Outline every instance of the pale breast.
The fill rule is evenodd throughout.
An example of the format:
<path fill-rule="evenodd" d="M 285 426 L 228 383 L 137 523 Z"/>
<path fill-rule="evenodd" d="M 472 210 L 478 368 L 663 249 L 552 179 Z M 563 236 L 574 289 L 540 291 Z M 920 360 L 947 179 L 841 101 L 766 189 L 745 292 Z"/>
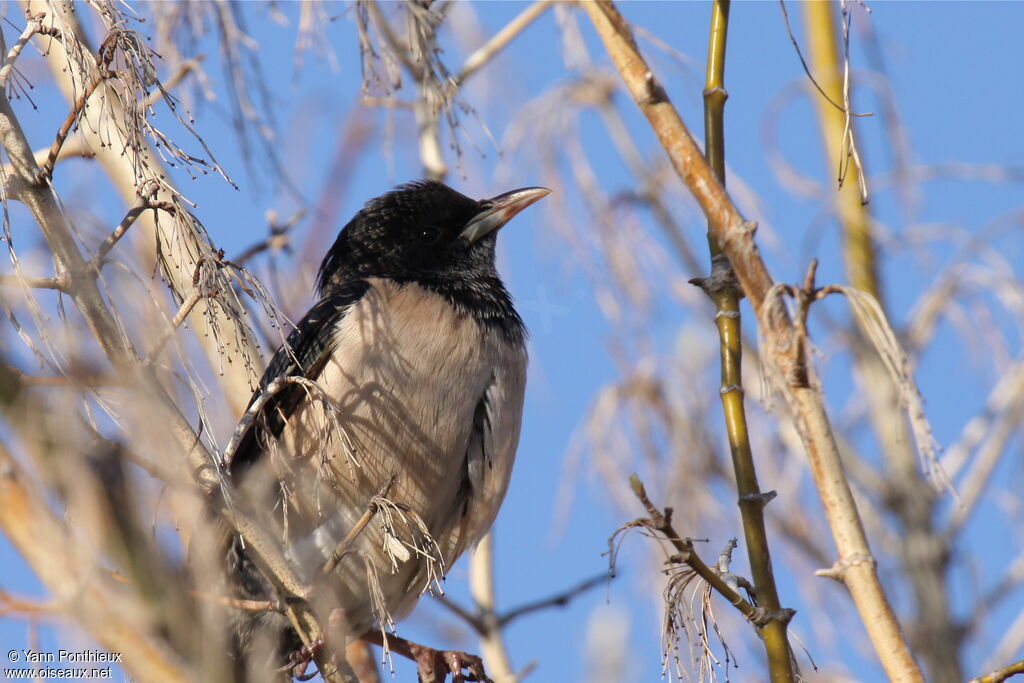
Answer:
<path fill-rule="evenodd" d="M 373 567 L 387 614 L 397 618 L 411 608 L 433 573 L 441 575 L 467 546 L 476 542 L 492 522 L 506 490 L 518 439 L 525 377 L 526 353 L 435 294 L 413 284 L 400 285 L 378 280 L 337 326 L 337 347 L 315 384 L 320 388 L 291 416 L 270 459 L 274 466 L 263 472 L 277 480 L 285 495 L 279 518 L 293 559 L 311 578 L 348 541 L 344 558 L 338 561 L 333 580 L 339 581 L 339 596 L 355 628 L 363 628 L 381 617 L 381 605 L 374 603 L 366 569 Z M 486 394 L 490 409 L 485 462 L 470 482 L 472 496 L 466 500 L 466 465 L 474 430 L 474 412 Z"/>

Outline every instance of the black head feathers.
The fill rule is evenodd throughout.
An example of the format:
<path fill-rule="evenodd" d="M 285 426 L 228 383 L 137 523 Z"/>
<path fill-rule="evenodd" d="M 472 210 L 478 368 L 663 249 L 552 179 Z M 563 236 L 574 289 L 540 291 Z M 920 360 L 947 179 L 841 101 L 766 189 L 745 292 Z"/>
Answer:
<path fill-rule="evenodd" d="M 321 265 L 317 283 L 320 296 L 326 296 L 334 289 L 356 280 L 371 278 L 385 278 L 401 283 L 413 282 L 445 297 L 483 322 L 499 324 L 510 336 L 522 337 L 522 324 L 494 267 L 496 232 L 516 214 L 548 193 L 545 188 L 524 188 L 483 200 L 473 200 L 437 181 L 422 180 L 403 185 L 368 202 L 342 230 Z"/>

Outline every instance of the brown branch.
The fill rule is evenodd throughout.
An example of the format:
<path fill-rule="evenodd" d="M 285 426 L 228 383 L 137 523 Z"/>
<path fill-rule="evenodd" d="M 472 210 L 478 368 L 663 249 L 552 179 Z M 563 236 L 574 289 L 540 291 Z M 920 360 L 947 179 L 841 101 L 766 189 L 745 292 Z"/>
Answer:
<path fill-rule="evenodd" d="M 647 519 L 636 520 L 635 525 L 644 526 L 658 532 L 670 542 L 677 552 L 668 559 L 671 563 L 688 565 L 697 575 L 735 607 L 749 620 L 757 626 L 762 627 L 771 620 L 788 622 L 794 614 L 794 610 L 784 609 L 774 613 L 769 613 L 762 608 L 756 607 L 744 598 L 725 581 L 720 573 L 706 564 L 694 550 L 692 539 L 681 537 L 675 530 L 671 523 L 672 507 L 661 511 L 651 501 L 642 482 L 636 474 L 632 474 L 629 479 L 631 489 L 644 506 L 649 516 Z"/>
<path fill-rule="evenodd" d="M 372 630 L 360 637 L 366 642 L 383 647 L 387 652 L 394 652 L 417 663 L 420 683 L 441 683 L 450 672 L 455 680 L 470 681 L 490 681 L 484 670 L 483 663 L 479 657 L 462 652 L 452 651 L 438 651 L 389 633 L 376 630 Z"/>
<path fill-rule="evenodd" d="M 260 253 L 270 250 L 288 250 L 291 243 L 290 231 L 304 218 L 307 211 L 303 208 L 298 210 L 287 219 L 283 221 L 278 220 L 275 212 L 269 212 L 269 233 L 267 237 L 247 247 L 234 258 L 233 262 L 241 266 Z"/>
<path fill-rule="evenodd" d="M 553 607 L 565 607 L 575 598 L 597 586 L 605 584 L 613 577 L 607 573 L 602 574 L 589 578 L 566 590 L 546 598 L 524 604 L 518 607 L 510 609 L 499 616 L 498 621 L 499 625 L 504 627 L 514 620 L 534 612 Z"/>
<path fill-rule="evenodd" d="M 41 615 L 50 615 L 58 611 L 58 605 L 52 601 L 43 601 L 34 599 L 15 596 L 5 590 L 0 589 L 0 616 L 6 616 L 14 614 L 19 614 L 30 615 L 34 617 Z"/>
<path fill-rule="evenodd" d="M 794 328 L 753 239 L 754 225 L 745 221 L 724 190 L 664 90 L 642 56 L 627 24 L 611 1 L 582 3 L 636 104 L 646 116 L 676 170 L 709 220 L 709 232 L 728 258 L 744 292 L 757 314 L 765 342 L 764 355 L 777 374 L 777 379 L 805 447 L 812 474 L 821 497 L 842 562 L 871 554 L 860 517 L 846 478 L 820 390 L 811 384 L 793 383 L 791 372 L 797 364 Z M 852 565 L 843 578 L 886 673 L 895 681 L 922 681 L 921 673 L 907 646 L 894 613 L 882 589 L 873 559 Z"/>
<path fill-rule="evenodd" d="M 155 210 L 162 210 L 171 214 L 176 214 L 177 208 L 171 202 L 154 201 L 152 192 L 146 195 L 140 194 L 137 201 L 128 211 L 119 224 L 98 248 L 96 252 L 89 261 L 89 267 L 98 273 L 101 268 L 106 257 L 127 231 L 136 221 L 143 212 L 150 209 Z"/>
<path fill-rule="evenodd" d="M 103 68 L 85 87 L 73 105 L 71 110 L 59 129 L 43 163 L 40 167 L 36 182 L 41 183 L 52 178 L 53 169 L 57 161 L 62 147 L 72 128 L 85 108 L 88 100 L 98 87 L 114 75 L 109 71 Z"/>

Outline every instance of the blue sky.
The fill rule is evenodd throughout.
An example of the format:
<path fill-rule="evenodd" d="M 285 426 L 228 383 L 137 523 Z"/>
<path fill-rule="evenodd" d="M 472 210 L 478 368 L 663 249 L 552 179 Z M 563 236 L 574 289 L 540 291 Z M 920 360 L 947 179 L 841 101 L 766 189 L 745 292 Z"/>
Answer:
<path fill-rule="evenodd" d="M 614 361 L 615 332 L 597 304 L 587 256 L 569 248 L 552 220 L 588 221 L 586 212 L 575 210 L 567 217 L 537 206 L 518 217 L 501 235 L 500 264 L 532 333 L 530 378 L 521 446 L 508 498 L 496 525 L 499 603 L 506 608 L 549 595 L 606 569 L 606 538 L 630 516 L 609 503 L 609 490 L 587 465 L 568 473 L 564 462 L 598 389 L 620 376 Z M 881 182 L 871 208 L 893 237 L 881 253 L 887 300 L 897 323 L 955 251 L 939 244 L 924 259 L 907 249 L 905 237 L 951 228 L 971 234 L 1021 206 L 1020 178 L 1024 139 L 1019 130 L 1024 94 L 1020 73 L 1024 50 L 1019 39 L 1024 3 L 877 2 L 869 19 L 877 35 L 915 164 L 999 164 L 1017 168 L 1017 183 L 944 180 L 920 185 L 921 201 L 909 210 Z M 811 256 L 820 257 L 819 282 L 842 279 L 835 222 L 821 218 L 822 205 L 787 192 L 771 170 L 762 139 L 763 113 L 781 89 L 804 78 L 775 2 L 740 2 L 732 7 L 727 64 L 726 146 L 731 186 L 745 185 L 756 195 L 769 242 L 761 245 L 776 280 L 799 281 Z M 294 59 L 296 6 L 281 3 L 287 25 L 271 23 L 258 3 L 245 3 L 244 12 L 272 89 L 282 160 L 306 201 L 316 200 L 324 186 L 342 125 L 357 105 L 360 77 L 354 22 L 340 5 L 325 32 L 339 62 L 337 71 L 307 53 L 297 70 Z M 570 606 L 523 618 L 506 633 L 514 664 L 538 663 L 531 681 L 585 680 L 584 648 L 591 616 L 610 610 L 628 632 L 630 681 L 656 680 L 659 675 L 659 612 L 651 599 L 652 567 L 641 538 L 628 540 L 618 580 L 575 600 Z M 178 181 L 217 244 L 234 254 L 265 234 L 268 208 L 288 216 L 300 203 L 264 172 L 247 173 L 221 95 L 216 103 L 192 102 L 198 128 L 240 188 L 237 192 L 215 177 Z M 470 83 L 466 99 L 499 142 L 527 102 L 573 76 L 565 66 L 554 12 L 547 12 Z M 709 4 L 694 2 L 627 2 L 621 8 L 624 15 L 691 59 L 683 64 L 642 38 L 641 43 L 679 110 L 698 137 Z M 918 377 L 939 443 L 953 441 L 999 375 L 983 350 L 972 356 L 947 324 L 921 362 Z M 398 113 L 392 141 L 382 139 L 386 116 L 365 112 L 377 129 L 341 197 L 338 229 L 364 200 L 420 174 L 409 115 Z M 528 134 L 516 148 L 495 150 L 471 115 L 462 119 L 484 156 L 465 145 L 461 174 L 450 155 L 450 185 L 479 198 L 543 181 Z M 967 552 L 981 556 L 974 576 L 955 574 L 953 603 L 962 606 L 978 585 L 988 585 L 1020 550 L 1020 511 L 1002 514 L 985 505 L 969 525 Z M 827 182 L 818 131 L 806 98 L 784 109 L 778 137 L 788 163 L 805 175 Z M 683 329 L 710 329 L 666 291 L 655 291 L 645 320 L 655 357 L 672 353 Z M 633 184 L 592 113 L 580 116 L 580 137 L 604 190 L 611 195 Z M 70 196 L 103 215 L 117 205 L 109 187 L 97 187 L 88 161 L 67 163 Z M 32 138 L 41 143 L 67 110 L 45 87 L 45 73 L 29 69 L 37 80 L 39 112 L 17 105 Z M 884 121 L 878 116 L 858 120 L 865 161 L 873 177 L 891 169 L 891 147 Z M 825 389 L 837 408 L 852 391 L 848 362 L 823 350 Z M 7 545 L 0 543 L 1 587 L 35 595 L 39 588 Z M 484 35 L 493 34 L 526 6 L 511 2 L 485 2 L 471 7 Z M 879 680 L 880 670 L 855 655 L 860 626 L 850 623 L 851 641 L 835 651 L 857 680 Z M 990 246 L 1021 275 L 1022 242 L 1019 220 Z M 620 92 L 620 110 L 648 158 L 660 153 L 642 118 Z M 424 604 L 399 630 L 435 642 L 437 607 Z M 990 641 L 1024 608 L 1024 593 L 1018 588 L 991 622 Z M 28 636 L 23 622 L 0 618 L 0 643 L 20 648 Z M 799 608 L 797 585 L 822 579 L 779 572 L 783 602 Z M 685 232 L 698 237 L 705 229 L 692 204 L 675 206 Z M 224 79 L 209 37 L 199 45 L 217 90 Z M 608 64 L 596 36 L 580 14 L 583 37 L 595 63 Z M 464 561 L 449 574 L 448 588 L 456 600 L 465 596 Z M 1021 469 L 1010 457 L 997 473 L 1007 488 L 1020 483 Z M 443 57 L 454 70 L 467 52 L 447 35 Z M 1013 357 L 1021 347 L 1018 329 L 996 316 Z M 760 665 L 747 656 L 732 680 L 759 680 Z M 881 111 L 878 98 L 859 90 L 854 106 L 862 111 Z M 855 68 L 869 65 L 857 24 L 852 57 Z M 967 651 L 965 670 L 973 675 L 988 652 L 977 647 Z M 825 657 L 799 614 L 796 621 L 817 660 Z M 798 38 L 802 38 L 799 4 L 788 5 Z M 762 487 L 787 495 L 787 481 L 762 481 Z M 847 600 L 838 589 L 824 589 L 838 607 Z M 554 521 L 571 491 L 566 519 Z M 301 250 L 309 221 L 295 233 Z M 58 648 L 71 636 L 48 634 Z M 585 199 L 573 195 L 564 200 L 577 209 Z M 829 304 L 831 315 L 842 316 L 842 306 Z"/>

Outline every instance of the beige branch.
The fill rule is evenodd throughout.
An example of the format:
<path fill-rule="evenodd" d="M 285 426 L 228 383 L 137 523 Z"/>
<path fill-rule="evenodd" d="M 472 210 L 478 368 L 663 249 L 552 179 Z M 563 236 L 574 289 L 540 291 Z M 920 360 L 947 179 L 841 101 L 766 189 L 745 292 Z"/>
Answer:
<path fill-rule="evenodd" d="M 455 83 L 462 84 L 486 64 L 553 4 L 554 0 L 538 0 L 525 9 L 483 45 L 473 52 L 466 60 L 460 72 L 454 79 Z"/>
<path fill-rule="evenodd" d="M 747 223 L 714 176 L 701 151 L 636 46 L 628 25 L 611 2 L 584 2 L 584 7 L 632 96 L 649 121 L 676 170 L 708 218 L 709 231 L 729 259 L 745 293 L 759 317 L 760 329 L 765 341 L 764 352 L 781 379 L 780 384 L 806 452 L 814 479 L 823 503 L 844 570 L 843 577 L 878 656 L 888 676 L 895 681 L 923 681 L 922 675 L 912 656 L 878 578 L 876 567 L 843 469 L 821 392 L 807 377 L 806 358 L 795 355 L 798 345 L 794 327 L 778 296 L 769 296 L 774 284 L 753 240 L 754 225 Z"/>
<path fill-rule="evenodd" d="M 250 397 L 256 373 L 263 366 L 252 332 L 242 324 L 243 312 L 224 296 L 216 306 L 201 300 L 190 315 L 190 329 L 197 331 L 205 329 L 204 321 L 215 318 L 226 339 L 234 340 L 232 345 L 223 344 L 213 335 L 197 334 L 211 366 L 223 370 L 218 377 L 228 401 L 234 411 L 241 415 Z M 104 107 L 86 107 L 79 117 L 79 133 L 129 208 L 136 203 L 139 187 L 149 180 L 155 180 L 162 189 L 154 199 L 168 202 L 172 197 L 168 189 L 170 173 L 160 165 L 157 156 L 147 144 L 139 151 L 153 175 L 149 177 L 136 177 L 141 165 L 133 165 L 118 145 L 104 144 L 108 140 L 120 139 L 116 125 L 128 117 L 114 91 L 105 83 L 100 86 Z M 155 258 L 158 240 L 164 257 L 170 262 L 166 274 L 176 292 L 191 292 L 190 276 L 198 259 L 214 250 L 206 238 L 185 221 L 170 225 L 168 221 L 157 221 L 152 212 L 145 212 L 138 218 L 145 241 L 145 252 L 150 260 Z M 63 43 L 55 41 L 44 57 L 59 88 L 69 102 L 76 102 L 88 85 L 79 70 L 68 66 L 76 63 L 76 58 L 67 53 Z M 76 41 L 84 46 L 87 42 L 72 7 L 34 0 L 22 0 L 28 13 L 44 9 L 51 13 L 43 24 L 56 26 L 63 33 L 65 41 Z"/>
<path fill-rule="evenodd" d="M 60 611 L 80 621 L 105 649 L 124 654 L 124 666 L 140 681 L 188 681 L 193 680 L 173 653 L 139 627 L 139 605 L 118 586 L 98 573 L 83 576 L 73 562 L 71 555 L 72 540 L 66 526 L 56 519 L 44 500 L 32 493 L 27 479 L 17 464 L 4 449 L 0 447 L 0 527 L 12 544 L 26 560 L 40 580 L 54 596 Z"/>
<path fill-rule="evenodd" d="M 493 677 L 496 683 L 514 683 L 516 679 L 503 639 L 502 630 L 497 618 L 494 587 L 493 542 L 492 533 L 488 533 L 480 542 L 470 559 L 469 574 L 470 592 L 481 614 L 481 623 L 485 628 L 480 634 L 481 654 L 486 664 L 489 675 Z"/>

